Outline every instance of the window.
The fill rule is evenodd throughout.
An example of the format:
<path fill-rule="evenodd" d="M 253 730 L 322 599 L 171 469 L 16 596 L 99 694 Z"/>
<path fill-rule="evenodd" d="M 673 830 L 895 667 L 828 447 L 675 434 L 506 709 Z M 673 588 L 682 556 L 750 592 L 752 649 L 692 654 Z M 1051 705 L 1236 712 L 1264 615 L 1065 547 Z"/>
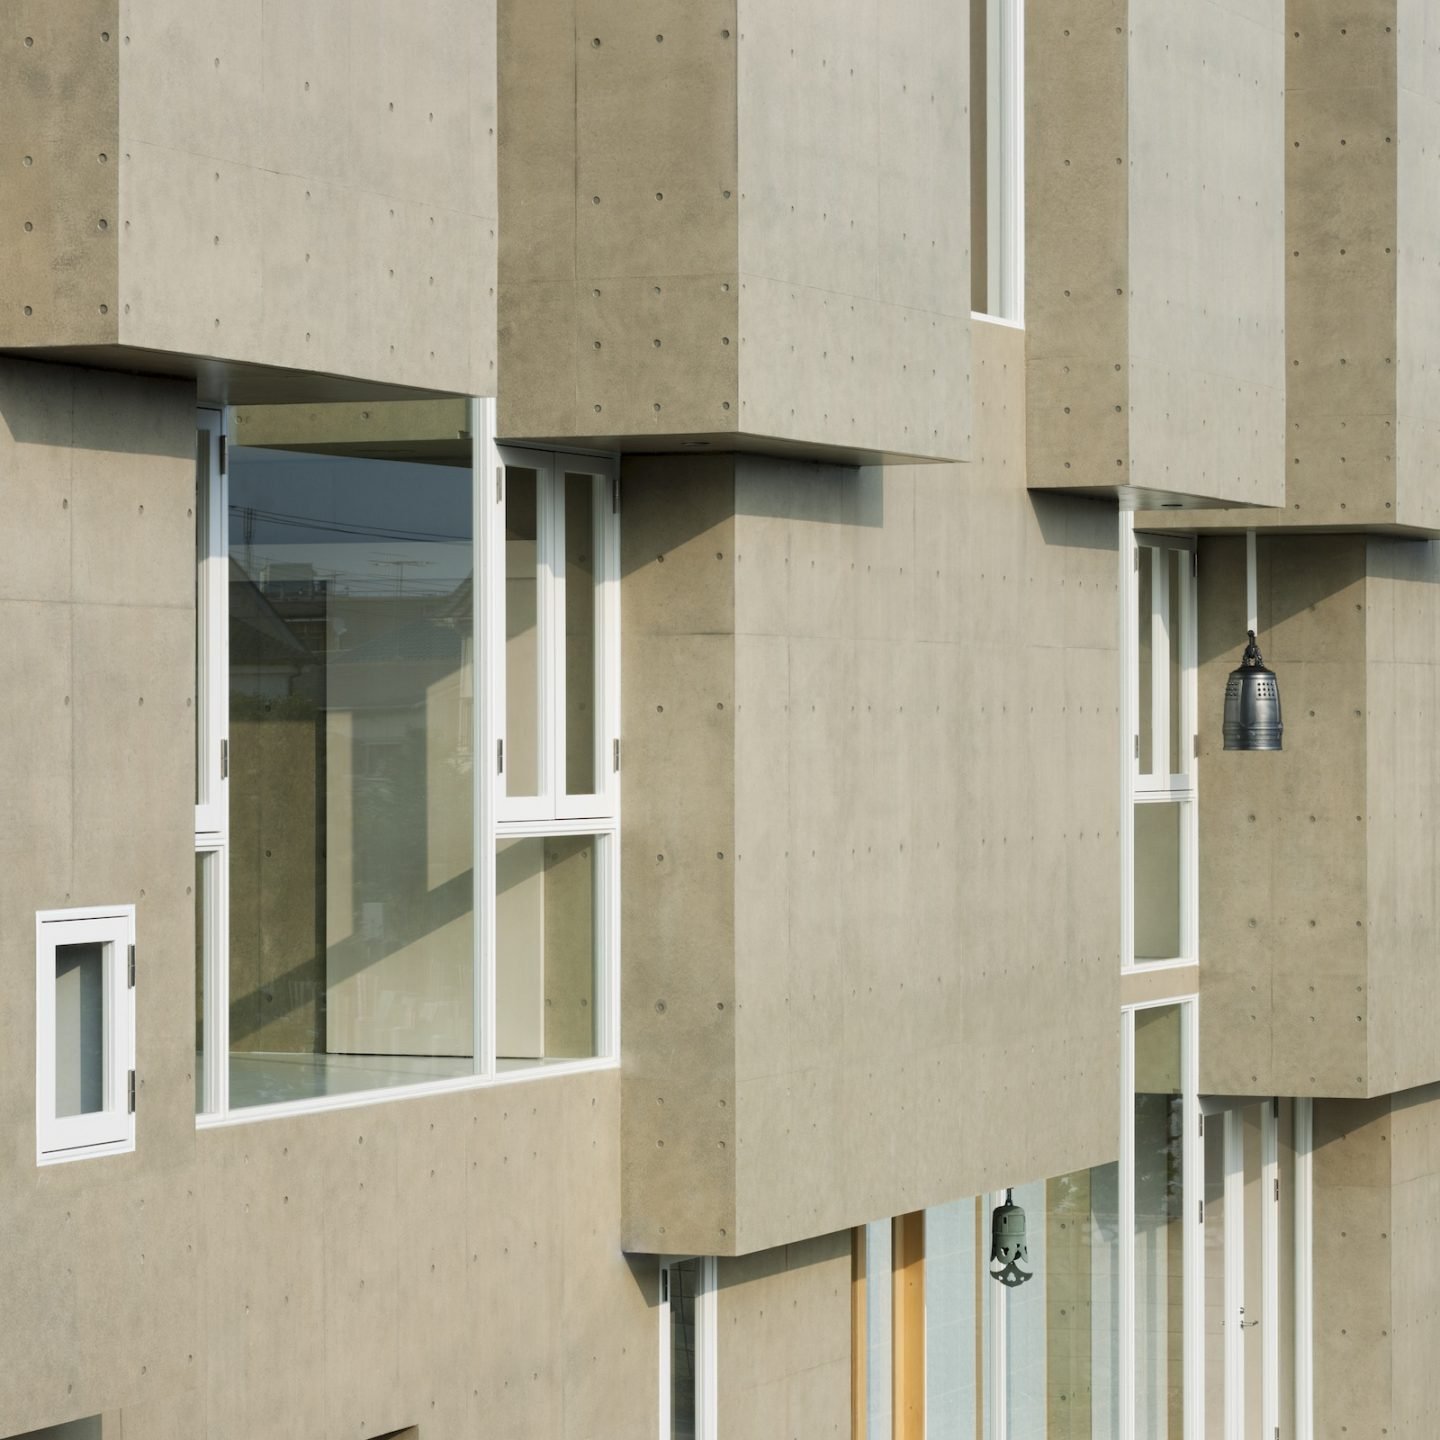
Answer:
<path fill-rule="evenodd" d="M 1023 86 L 1024 74 L 1023 5 L 1020 0 L 970 0 L 970 45 L 971 307 L 974 312 L 1018 324 L 1023 323 L 1024 269 Z"/>
<path fill-rule="evenodd" d="M 618 1053 L 614 976 L 618 906 L 617 510 L 610 462 L 548 453 L 526 458 L 511 481 L 490 440 L 490 405 L 438 399 L 364 404 L 270 405 L 201 413 L 197 459 L 196 1089 L 199 1113 L 216 1117 L 257 1106 L 308 1105 L 400 1086 L 447 1087 L 515 1068 L 612 1058 Z"/>
<path fill-rule="evenodd" d="M 1128 841 L 1125 964 L 1141 965 L 1189 963 L 1197 956 L 1196 896 L 1198 881 L 1195 752 L 1196 613 L 1194 540 L 1131 534 L 1126 528 L 1121 553 L 1127 553 L 1125 655 L 1131 755 L 1126 758 L 1126 804 L 1133 819 Z"/>
<path fill-rule="evenodd" d="M 36 924 L 37 1036 L 37 1155 L 41 1163 L 134 1149 L 133 906 L 40 912 Z"/>
<path fill-rule="evenodd" d="M 663 1262 L 660 1269 L 660 1440 L 715 1440 L 717 1429 L 716 1361 L 718 1339 L 715 1321 L 716 1263 L 713 1257 L 694 1257 Z"/>

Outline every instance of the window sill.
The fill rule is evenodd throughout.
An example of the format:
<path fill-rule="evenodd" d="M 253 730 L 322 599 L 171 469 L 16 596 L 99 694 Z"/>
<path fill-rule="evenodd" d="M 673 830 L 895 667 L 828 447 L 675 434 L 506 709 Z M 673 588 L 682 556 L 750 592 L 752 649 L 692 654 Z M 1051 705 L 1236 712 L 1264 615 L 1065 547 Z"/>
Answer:
<path fill-rule="evenodd" d="M 218 1129 L 268 1120 L 345 1110 L 406 1100 L 460 1093 L 532 1081 L 545 1080 L 620 1069 L 617 1057 L 518 1066 L 514 1069 L 408 1085 L 248 1107 L 223 1114 L 196 1114 L 196 1130 Z"/>

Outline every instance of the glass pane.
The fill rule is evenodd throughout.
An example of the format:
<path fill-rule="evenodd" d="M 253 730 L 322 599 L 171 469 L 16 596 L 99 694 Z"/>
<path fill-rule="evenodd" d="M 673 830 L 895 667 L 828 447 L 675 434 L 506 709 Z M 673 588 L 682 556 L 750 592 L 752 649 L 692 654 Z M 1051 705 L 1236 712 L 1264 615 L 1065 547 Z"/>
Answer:
<path fill-rule="evenodd" d="M 560 1060 L 592 1057 L 598 1053 L 597 979 L 599 946 L 596 906 L 600 841 L 591 836 L 505 838 L 496 844 L 496 1036 L 498 1064 L 502 1070 Z"/>
<path fill-rule="evenodd" d="M 104 992 L 105 944 L 98 942 L 57 945 L 55 953 L 55 1114 L 60 1117 L 98 1113 L 104 1110 Z"/>
<path fill-rule="evenodd" d="M 1295 1362 L 1296 1335 L 1295 1328 L 1295 1209 L 1297 1200 L 1294 1123 L 1294 1101 L 1287 1098 L 1279 1102 L 1278 1133 L 1278 1177 L 1280 1182 L 1277 1237 L 1279 1328 L 1278 1339 L 1279 1369 L 1278 1377 L 1279 1421 L 1282 1435 L 1294 1434 Z"/>
<path fill-rule="evenodd" d="M 1242 1126 L 1244 1219 L 1243 1303 L 1245 1327 L 1243 1331 L 1244 1400 L 1243 1407 L 1245 1436 L 1260 1435 L 1263 1418 L 1264 1358 L 1264 1206 L 1274 1201 L 1266 1192 L 1262 1161 L 1262 1137 L 1263 1113 L 1269 1102 L 1244 1107 L 1235 1117 Z"/>
<path fill-rule="evenodd" d="M 698 1290 L 700 1260 L 690 1259 L 669 1266 L 669 1315 L 671 1440 L 693 1440 L 697 1433 L 697 1381 L 696 1298 Z"/>
<path fill-rule="evenodd" d="M 1225 1440 L 1226 1326 L 1225 1266 L 1224 1262 L 1226 1217 L 1225 1194 L 1224 1113 L 1217 1113 L 1206 1117 L 1204 1143 L 1204 1248 L 1205 1440 Z"/>
<path fill-rule="evenodd" d="M 1036 1410 L 1031 1403 L 1026 1436 L 1111 1436 L 1119 1433 L 1119 1164 L 1111 1164 L 1061 1176 L 1046 1182 L 1044 1200 L 1044 1270 L 1036 1269 L 1037 1278 L 1043 1275 L 1046 1313 L 1044 1343 L 1048 1430 L 1034 1428 Z M 1012 1344 L 1019 1343 L 1012 1328 Z"/>
<path fill-rule="evenodd" d="M 1134 1088 L 1135 1334 L 1136 1434 L 1160 1440 L 1183 1435 L 1183 1186 L 1182 1145 L 1183 1127 L 1181 1006 L 1166 1006 L 1134 1013 Z"/>
<path fill-rule="evenodd" d="M 1012 1200 L 1027 1213 L 1026 1240 L 1032 1279 L 1006 1293 L 1006 1403 L 1008 1419 L 1008 1440 L 1047 1440 L 1047 1359 L 1050 1309 L 1048 1249 L 1049 1222 L 1045 1181 L 1015 1187 Z"/>
<path fill-rule="evenodd" d="M 595 480 L 590 474 L 565 474 L 565 557 L 566 793 L 585 796 L 596 792 L 597 715 L 595 647 L 596 643 Z"/>
<path fill-rule="evenodd" d="M 1182 826 L 1185 802 L 1137 803 L 1134 808 L 1134 957 L 1137 962 L 1182 958 L 1182 909 L 1181 902 Z"/>
<path fill-rule="evenodd" d="M 1137 626 L 1139 773 L 1144 775 L 1152 774 L 1154 767 L 1153 702 L 1153 644 L 1152 625 L 1154 561 L 1157 551 L 1141 544 L 1138 548 L 1139 565 L 1138 580 Z"/>
<path fill-rule="evenodd" d="M 540 783 L 540 726 L 541 704 L 539 545 L 539 478 L 536 470 L 509 465 L 505 479 L 505 539 L 506 682 L 505 791 L 510 797 L 538 795 Z"/>
<path fill-rule="evenodd" d="M 198 851 L 195 857 L 194 901 L 195 921 L 195 1064 L 194 1074 L 196 1107 L 198 1114 L 207 1109 L 205 1091 L 205 1062 L 206 1050 L 204 1028 L 205 973 L 208 950 L 207 938 L 209 913 L 211 901 L 209 880 L 211 855 Z"/>
<path fill-rule="evenodd" d="M 982 1206 L 973 1198 L 925 1211 L 926 1352 L 925 1375 L 925 1409 L 928 1440 L 975 1440 L 981 1392 L 980 1310 L 985 1280 L 977 1262 L 980 1240 Z"/>
<path fill-rule="evenodd" d="M 1168 743 L 1169 769 L 1175 773 L 1187 773 L 1189 769 L 1189 746 L 1183 742 L 1182 665 L 1184 628 L 1186 621 L 1185 590 L 1189 577 L 1190 555 L 1188 551 L 1171 550 L 1167 552 L 1169 637 L 1167 672 L 1168 682 Z"/>
<path fill-rule="evenodd" d="M 196 634 L 195 654 L 196 660 L 194 703 L 196 743 L 196 773 L 195 802 L 200 804 L 208 801 L 208 741 L 210 725 L 206 702 L 208 698 L 205 679 L 206 637 L 208 617 L 205 601 L 204 572 L 208 549 L 208 531 L 210 476 L 210 438 L 207 431 L 201 430 L 197 432 L 195 498 L 196 553 L 195 590 Z"/>
<path fill-rule="evenodd" d="M 473 1072 L 473 596 L 472 498 L 467 406 L 458 401 L 263 407 L 238 411 L 230 468 L 230 1082 L 232 1107 L 381 1087 Z"/>
<path fill-rule="evenodd" d="M 883 1220 L 866 1225 L 866 1392 L 867 1436 L 882 1440 L 892 1435 L 892 1221 Z"/>

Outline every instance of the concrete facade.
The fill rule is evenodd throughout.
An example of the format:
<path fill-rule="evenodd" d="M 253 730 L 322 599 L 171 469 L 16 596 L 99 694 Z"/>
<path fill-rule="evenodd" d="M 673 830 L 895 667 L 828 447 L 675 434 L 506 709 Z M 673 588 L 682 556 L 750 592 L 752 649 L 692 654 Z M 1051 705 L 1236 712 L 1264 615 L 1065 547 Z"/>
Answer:
<path fill-rule="evenodd" d="M 17 0 L 0 14 L 0 536 L 0 1319 L 0 1438 L 59 1440 L 925 1440 L 928 1364 L 987 1439 L 1076 1436 L 1177 1434 L 1186 1407 L 1224 1416 L 1225 1243 L 1199 1118 L 1289 1099 L 1278 1167 L 1314 1182 L 1286 1202 L 1282 1245 L 1310 1219 L 1313 1363 L 1313 1425 L 1292 1438 L 1437 1434 L 1440 931 L 1440 367 L 1440 28 L 1426 0 L 1201 0 L 955 9 L 933 0 L 626 0 Z M 418 498 L 403 524 L 279 512 L 316 550 L 358 533 L 397 603 L 406 577 L 385 545 L 416 537 L 466 554 L 442 621 L 460 666 L 393 707 L 423 732 L 407 763 L 453 803 L 385 825 L 378 870 L 420 860 L 415 914 L 441 892 L 464 913 L 400 1022 L 330 985 L 323 895 L 367 944 L 386 924 L 339 835 L 360 785 L 391 799 L 400 721 L 382 715 L 365 761 L 319 780 L 328 694 L 288 737 L 237 712 L 221 765 L 246 768 L 220 832 L 271 863 L 234 883 L 221 939 L 257 961 L 222 1013 L 221 1052 L 445 1061 L 442 1080 L 197 1117 L 197 628 L 197 408 L 223 408 L 229 446 L 344 460 L 464 468 L 460 522 L 445 533 Z M 1195 955 L 1127 970 L 1139 739 L 1124 733 L 1141 663 L 1126 598 L 1132 527 L 1196 535 Z M 563 634 L 531 745 L 570 762 L 618 682 L 620 810 L 578 804 L 510 832 L 575 858 L 533 930 L 560 956 L 534 988 L 535 1046 L 498 1044 L 496 787 L 521 746 L 490 748 L 514 557 L 533 606 L 519 638 Z M 39 1163 L 36 912 L 93 903 L 136 907 L 134 1151 Z M 971 314 L 971 283 L 1000 247 L 978 215 L 1000 107 L 971 84 L 1004 52 L 992 14 L 1024 21 L 1024 320 Z M 1259 637 L 1285 698 L 1285 750 L 1264 756 L 1221 749 L 1221 696 L 1245 629 L 1245 528 L 1258 528 Z M 541 560 L 539 469 L 529 535 L 486 425 L 505 443 L 582 451 L 579 543 Z M 986 1267 L 989 1217 L 1009 1189 L 1025 1196 L 1039 1281 L 1004 1310 Z M 618 529 L 619 659 L 584 692 L 605 639 L 583 605 L 609 517 Z M 1272 1197 L 1256 1166 L 1268 1105 L 1240 1118 L 1245 1205 Z M 273 847 L 256 818 L 256 774 L 305 820 Z M 320 595 L 335 577 L 275 546 L 274 578 Z M 296 648 L 340 653 L 339 608 L 318 607 Z M 689 1255 L 717 1282 L 691 1310 L 666 1278 Z M 673 1421 L 679 1354 L 701 1417 Z M 1210 1346 L 1196 1375 L 1182 1357 L 1187 1314 Z M 564 459 L 545 524 L 571 525 Z M 1124 1314 L 1157 1346 L 1122 1359 Z M 867 1273 L 866 1226 L 897 1249 Z M 427 1053 L 393 1040 L 404 1026 L 445 1040 Z M 222 570 L 247 519 L 220 520 Z"/>
<path fill-rule="evenodd" d="M 844 469 L 744 457 L 634 459 L 625 468 L 624 591 L 627 766 L 625 1041 L 626 1245 L 739 1254 L 1003 1184 L 1005 1174 L 1056 1174 L 1101 1162 L 1115 1145 L 1119 917 L 1110 875 L 1118 868 L 1118 793 L 1079 756 L 1117 750 L 1116 539 L 1106 510 L 1088 500 L 1025 495 L 1021 335 L 1000 326 L 976 325 L 975 457 L 964 480 L 945 468 Z M 995 1022 L 1020 984 L 1033 1027 L 1017 1035 Z M 1059 1086 L 1090 1098 L 1076 1113 L 1056 1114 L 1044 1101 Z M 1058 908 L 1033 903 L 1037 870 L 1067 897 Z M 898 1129 L 917 1134 L 897 1174 Z M 1074 1049 L 1043 1044 L 1063 1023 Z M 1033 1117 L 1022 1130 L 1008 1123 L 1016 1107 Z M 986 958 L 999 940 L 1005 964 Z"/>

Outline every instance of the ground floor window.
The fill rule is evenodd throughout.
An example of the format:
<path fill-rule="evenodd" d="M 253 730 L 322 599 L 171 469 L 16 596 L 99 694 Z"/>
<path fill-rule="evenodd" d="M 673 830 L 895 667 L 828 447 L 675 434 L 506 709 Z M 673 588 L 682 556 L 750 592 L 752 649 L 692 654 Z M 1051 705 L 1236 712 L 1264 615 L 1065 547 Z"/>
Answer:
<path fill-rule="evenodd" d="M 1104 1165 L 968 1198 L 855 1230 L 852 1296 L 852 1436 L 861 1440 L 1067 1440 L 1077 1435 L 1143 1440 L 1263 1440 L 1276 1432 L 1309 1439 L 1309 1101 L 1199 1096 L 1194 1000 L 1127 1009 L 1122 1016 L 1123 1095 L 1120 1157 Z M 1024 1248 L 994 1255 L 997 1228 L 1008 1245 L 1020 1234 Z"/>
<path fill-rule="evenodd" d="M 716 1359 L 718 1338 L 715 1327 L 716 1269 L 714 1257 L 690 1257 L 662 1262 L 659 1275 L 660 1347 L 660 1440 L 715 1440 L 717 1429 Z"/>

